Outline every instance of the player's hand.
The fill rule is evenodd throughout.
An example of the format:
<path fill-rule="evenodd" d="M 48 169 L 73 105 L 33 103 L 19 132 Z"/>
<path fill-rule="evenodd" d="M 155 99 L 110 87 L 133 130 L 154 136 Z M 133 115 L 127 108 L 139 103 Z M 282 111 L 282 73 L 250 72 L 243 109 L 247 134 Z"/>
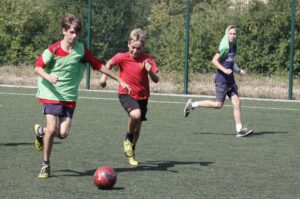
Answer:
<path fill-rule="evenodd" d="M 150 63 L 151 62 L 147 59 L 145 62 L 145 69 L 149 72 L 151 70 L 152 66 Z"/>
<path fill-rule="evenodd" d="M 106 77 L 102 76 L 100 80 L 100 85 L 103 89 L 104 88 L 107 86 L 106 80 Z"/>
<path fill-rule="evenodd" d="M 241 75 L 245 75 L 247 73 L 243 70 L 242 71 L 241 69 L 239 74 Z"/>
<path fill-rule="evenodd" d="M 230 69 L 225 69 L 223 72 L 228 75 L 230 75 L 233 71 Z"/>
<path fill-rule="evenodd" d="M 101 78 L 100 82 L 100 86 L 103 88 L 104 88 L 108 85 L 107 84 L 105 80 L 103 82 Z"/>
<path fill-rule="evenodd" d="M 50 74 L 47 79 L 47 80 L 53 84 L 56 84 L 58 80 L 58 77 L 56 75 L 52 75 Z"/>
<path fill-rule="evenodd" d="M 130 86 L 123 81 L 121 79 L 120 82 L 121 87 L 128 91 L 128 94 L 130 94 L 131 90 Z"/>

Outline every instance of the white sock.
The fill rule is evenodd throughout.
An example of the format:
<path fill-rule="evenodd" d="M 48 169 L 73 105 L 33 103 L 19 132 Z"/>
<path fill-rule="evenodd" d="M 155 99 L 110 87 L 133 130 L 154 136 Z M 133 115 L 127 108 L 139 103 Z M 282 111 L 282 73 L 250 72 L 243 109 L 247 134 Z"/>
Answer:
<path fill-rule="evenodd" d="M 236 130 L 238 134 L 240 132 L 242 128 L 242 124 L 240 123 L 241 124 L 236 124 Z"/>
<path fill-rule="evenodd" d="M 193 102 L 192 104 L 192 108 L 194 108 L 198 107 L 198 103 L 197 102 Z"/>

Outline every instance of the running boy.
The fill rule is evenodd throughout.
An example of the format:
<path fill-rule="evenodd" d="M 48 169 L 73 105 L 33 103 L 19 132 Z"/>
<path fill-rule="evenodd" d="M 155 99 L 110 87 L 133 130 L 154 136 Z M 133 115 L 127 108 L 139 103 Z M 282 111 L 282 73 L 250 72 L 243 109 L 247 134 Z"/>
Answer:
<path fill-rule="evenodd" d="M 48 178 L 50 174 L 50 157 L 52 149 L 54 137 L 62 139 L 66 138 L 69 134 L 73 115 L 76 106 L 76 102 L 78 95 L 78 90 L 81 79 L 82 81 L 85 66 L 84 63 L 90 63 L 93 69 L 105 73 L 114 79 L 120 82 L 121 88 L 126 89 L 130 88 L 126 84 L 117 77 L 106 70 L 101 70 L 103 65 L 101 61 L 92 56 L 91 52 L 80 43 L 77 40 L 77 39 L 82 27 L 80 20 L 74 14 L 66 14 L 63 18 L 61 24 L 63 39 L 52 44 L 49 48 L 44 51 L 42 55 L 37 58 L 34 69 L 35 72 L 38 76 L 38 91 L 36 96 L 43 105 L 43 110 L 46 117 L 46 126 L 42 126 L 39 124 L 34 124 L 35 142 L 35 146 L 38 151 L 44 150 L 43 157 L 43 165 L 38 176 L 40 178 Z"/>
<path fill-rule="evenodd" d="M 239 69 L 235 62 L 235 58 L 237 53 L 237 45 L 236 38 L 237 30 L 235 26 L 228 26 L 222 39 L 218 51 L 213 58 L 212 63 L 217 69 L 217 72 L 215 78 L 215 83 L 216 101 L 206 100 L 194 102 L 192 99 L 189 99 L 184 109 L 184 116 L 187 117 L 192 110 L 197 107 L 221 109 L 227 96 L 230 98 L 233 106 L 233 114 L 237 132 L 236 137 L 242 137 L 248 135 L 254 131 L 243 127 L 241 121 L 240 105 L 240 101 L 238 93 L 238 89 L 234 77 L 233 72 L 236 72 L 242 75 L 246 74 L 244 70 Z"/>
<path fill-rule="evenodd" d="M 158 68 L 153 58 L 149 55 L 143 52 L 145 44 L 146 38 L 145 32 L 141 29 L 134 29 L 130 34 L 128 42 L 128 52 L 116 53 L 106 64 L 107 69 L 111 69 L 113 65 L 120 68 L 119 77 L 123 80 L 131 87 L 131 91 L 126 90 L 120 85 L 118 93 L 120 103 L 128 114 L 128 124 L 124 142 L 124 152 L 128 159 L 129 164 L 133 166 L 137 166 L 138 162 L 135 157 L 135 147 L 137 143 L 141 129 L 142 121 L 148 120 L 146 118 L 148 99 L 150 95 L 149 82 L 148 75 L 152 81 L 156 83 L 159 81 L 158 72 Z M 103 74 L 99 83 L 104 87 L 106 86 L 106 75 Z"/>

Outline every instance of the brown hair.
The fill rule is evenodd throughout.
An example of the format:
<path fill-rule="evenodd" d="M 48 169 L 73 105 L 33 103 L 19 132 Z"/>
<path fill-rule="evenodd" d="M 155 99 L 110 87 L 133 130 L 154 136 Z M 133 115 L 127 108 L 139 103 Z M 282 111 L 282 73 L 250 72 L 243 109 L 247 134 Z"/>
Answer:
<path fill-rule="evenodd" d="M 80 32 L 82 29 L 82 25 L 80 19 L 79 19 L 74 15 L 70 13 L 68 13 L 63 16 L 61 24 L 61 28 L 62 28 L 66 30 L 70 29 L 70 28 L 73 24 L 75 32 Z"/>
<path fill-rule="evenodd" d="M 146 35 L 145 31 L 139 28 L 137 29 L 132 30 L 129 36 L 128 42 L 129 40 L 129 42 L 134 41 L 140 41 L 144 46 L 145 44 L 146 39 Z"/>

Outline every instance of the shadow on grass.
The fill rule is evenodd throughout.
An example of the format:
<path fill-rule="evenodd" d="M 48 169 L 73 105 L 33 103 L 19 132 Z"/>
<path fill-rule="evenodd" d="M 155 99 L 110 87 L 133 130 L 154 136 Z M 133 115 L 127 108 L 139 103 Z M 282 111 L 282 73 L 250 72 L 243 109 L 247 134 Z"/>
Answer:
<path fill-rule="evenodd" d="M 193 134 L 197 135 L 201 134 L 202 135 L 220 135 L 229 136 L 233 136 L 236 134 L 230 133 L 231 134 L 227 133 L 221 133 L 207 132 L 199 133 L 201 132 L 197 132 Z"/>
<path fill-rule="evenodd" d="M 147 171 L 165 171 L 178 173 L 178 171 L 174 170 L 170 170 L 170 168 L 171 168 L 178 165 L 191 165 L 208 166 L 213 163 L 215 162 L 189 162 L 171 161 L 148 161 L 144 163 L 140 163 L 138 167 L 113 168 L 117 173 L 124 172 L 128 172 Z M 60 172 L 69 173 L 67 174 L 63 174 L 60 176 L 91 176 L 94 174 L 95 170 L 96 169 L 84 171 L 83 172 L 67 169 L 63 170 L 58 170 L 54 172 Z"/>
<path fill-rule="evenodd" d="M 279 132 L 272 131 L 274 132 L 268 131 L 262 131 L 260 132 L 254 132 L 251 134 L 249 135 L 252 136 L 259 136 L 267 134 L 272 134 L 270 135 L 277 134 L 286 134 L 289 132 L 277 131 Z"/>
<path fill-rule="evenodd" d="M 9 147 L 20 146 L 24 146 L 29 145 L 34 146 L 34 143 L 32 142 L 28 143 L 22 142 L 17 142 L 13 143 L 0 143 L 0 147 L 4 146 L 5 147 Z M 61 142 L 54 142 L 54 144 L 61 144 Z"/>
<path fill-rule="evenodd" d="M 259 136 L 267 134 L 272 134 L 270 135 L 277 134 L 286 134 L 289 132 L 285 132 L 281 131 L 277 132 L 273 131 L 274 132 L 268 131 L 264 131 L 258 132 L 254 131 L 254 132 L 244 137 L 246 137 Z M 227 134 L 229 133 L 221 133 L 205 132 L 201 133 L 197 132 L 198 133 L 193 133 L 197 135 L 197 134 L 210 135 L 217 135 L 230 136 L 228 135 L 232 136 L 236 136 L 235 135 L 234 133 Z"/>

